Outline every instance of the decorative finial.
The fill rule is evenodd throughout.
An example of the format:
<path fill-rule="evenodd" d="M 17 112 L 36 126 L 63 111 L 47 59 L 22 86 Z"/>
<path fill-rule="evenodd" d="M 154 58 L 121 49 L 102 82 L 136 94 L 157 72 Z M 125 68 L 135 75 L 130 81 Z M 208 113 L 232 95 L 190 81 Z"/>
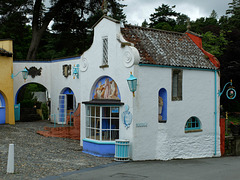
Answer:
<path fill-rule="evenodd" d="M 105 14 L 106 16 L 107 12 L 107 0 L 103 0 L 102 5 L 102 10 L 103 14 Z"/>
<path fill-rule="evenodd" d="M 190 22 L 190 18 L 188 18 L 187 21 L 187 31 L 190 31 L 191 27 Z"/>

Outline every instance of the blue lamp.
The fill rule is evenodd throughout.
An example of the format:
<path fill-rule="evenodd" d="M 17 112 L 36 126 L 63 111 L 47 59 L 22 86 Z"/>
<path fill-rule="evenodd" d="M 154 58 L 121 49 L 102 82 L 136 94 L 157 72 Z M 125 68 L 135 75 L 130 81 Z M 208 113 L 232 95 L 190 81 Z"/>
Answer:
<path fill-rule="evenodd" d="M 77 66 L 74 65 L 73 70 L 73 79 L 75 79 L 75 76 L 78 80 L 79 78 L 79 64 L 75 65 Z"/>
<path fill-rule="evenodd" d="M 22 72 L 22 76 L 24 80 L 24 82 L 25 82 L 28 76 L 28 69 L 27 71 L 26 66 L 23 71 L 19 71 L 15 76 L 12 72 L 11 77 L 12 79 L 17 76 L 20 72 Z"/>
<path fill-rule="evenodd" d="M 133 94 L 133 97 L 135 97 L 134 91 L 135 92 L 137 88 L 137 78 L 132 75 L 132 71 L 130 74 L 130 76 L 127 80 L 128 85 L 130 90 Z"/>

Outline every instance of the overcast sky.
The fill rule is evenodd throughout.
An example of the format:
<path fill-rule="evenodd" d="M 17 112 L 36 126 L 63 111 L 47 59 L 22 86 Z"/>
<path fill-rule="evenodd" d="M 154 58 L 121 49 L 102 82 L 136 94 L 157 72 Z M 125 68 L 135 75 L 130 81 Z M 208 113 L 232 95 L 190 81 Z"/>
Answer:
<path fill-rule="evenodd" d="M 189 16 L 191 20 L 196 20 L 197 18 L 204 17 L 209 17 L 213 9 L 217 12 L 218 16 L 218 18 L 225 14 L 225 13 L 228 8 L 228 3 L 232 2 L 232 0 L 125 0 L 120 2 L 121 4 L 125 4 L 128 6 L 124 8 L 124 13 L 126 14 L 127 18 L 126 18 L 128 23 L 135 25 L 141 25 L 142 23 L 145 19 L 149 22 L 150 14 L 152 14 L 155 12 L 155 8 L 157 8 L 163 4 L 168 4 L 171 8 L 173 5 L 177 5 L 174 9 L 176 12 L 188 15 Z"/>

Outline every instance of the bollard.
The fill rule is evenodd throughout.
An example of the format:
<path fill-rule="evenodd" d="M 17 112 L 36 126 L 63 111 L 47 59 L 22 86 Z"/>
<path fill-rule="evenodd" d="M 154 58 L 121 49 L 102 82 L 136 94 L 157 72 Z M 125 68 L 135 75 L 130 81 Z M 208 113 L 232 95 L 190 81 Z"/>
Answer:
<path fill-rule="evenodd" d="M 8 160 L 7 167 L 7 173 L 14 173 L 14 144 L 9 144 Z"/>

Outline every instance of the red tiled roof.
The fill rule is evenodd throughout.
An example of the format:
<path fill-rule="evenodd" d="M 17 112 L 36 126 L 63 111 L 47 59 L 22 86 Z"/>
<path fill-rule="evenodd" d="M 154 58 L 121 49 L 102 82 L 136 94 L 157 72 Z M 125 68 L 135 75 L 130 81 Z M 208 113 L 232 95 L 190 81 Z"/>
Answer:
<path fill-rule="evenodd" d="M 195 68 L 214 69 L 216 68 L 209 59 L 200 49 L 190 38 L 187 34 L 183 33 L 173 32 L 154 29 L 140 27 L 129 25 L 123 25 L 126 27 L 121 28 L 121 32 L 124 38 L 128 41 L 134 44 L 134 45 L 138 50 L 140 54 L 140 64 L 150 64 L 170 66 L 185 67 Z"/>

